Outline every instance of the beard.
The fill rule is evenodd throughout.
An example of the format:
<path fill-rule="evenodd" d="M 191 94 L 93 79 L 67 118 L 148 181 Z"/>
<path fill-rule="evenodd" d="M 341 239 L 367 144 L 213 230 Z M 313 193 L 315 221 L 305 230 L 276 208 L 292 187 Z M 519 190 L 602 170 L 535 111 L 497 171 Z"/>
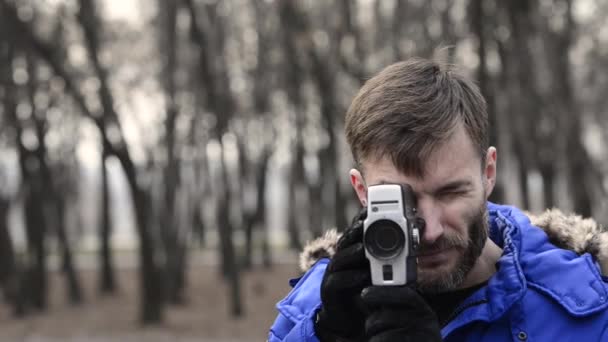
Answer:
<path fill-rule="evenodd" d="M 423 254 L 452 248 L 458 251 L 458 258 L 455 265 L 446 270 L 441 266 L 436 269 L 429 269 L 425 270 L 418 266 L 418 272 L 417 287 L 423 293 L 430 294 L 444 292 L 456 289 L 461 285 L 481 254 L 488 237 L 488 215 L 485 201 L 482 201 L 480 206 L 474 210 L 466 222 L 468 222 L 467 236 L 452 230 L 448 230 L 436 241 L 430 245 L 422 244 L 419 253 Z"/>

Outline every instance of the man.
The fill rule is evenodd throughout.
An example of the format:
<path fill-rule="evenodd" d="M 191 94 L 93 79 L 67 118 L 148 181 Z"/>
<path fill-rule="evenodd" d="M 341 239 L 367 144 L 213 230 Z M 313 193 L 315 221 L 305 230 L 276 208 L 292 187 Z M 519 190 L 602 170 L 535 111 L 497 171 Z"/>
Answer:
<path fill-rule="evenodd" d="M 311 261 L 303 260 L 310 268 L 297 282 L 291 293 L 277 305 L 279 314 L 269 334 L 269 341 L 518 341 L 608 341 L 608 286 L 597 262 L 605 262 L 608 235 L 591 221 L 562 216 L 559 212 L 550 212 L 536 220 L 551 235 L 533 225 L 525 214 L 513 207 L 497 205 L 487 202 L 496 182 L 497 151 L 488 144 L 488 123 L 485 102 L 476 86 L 450 67 L 420 59 L 414 59 L 389 66 L 365 84 L 353 101 L 346 115 L 345 133 L 358 169 L 350 170 L 351 183 L 361 203 L 366 207 L 367 186 L 386 183 L 411 185 L 416 197 L 419 216 L 425 221 L 418 257 L 417 286 L 371 286 L 369 266 L 362 244 L 364 211 L 354 220 L 352 225 L 339 240 L 311 247 L 307 254 L 332 256 Z M 578 254 L 556 246 L 573 248 Z M 586 252 L 594 252 L 598 259 Z"/>

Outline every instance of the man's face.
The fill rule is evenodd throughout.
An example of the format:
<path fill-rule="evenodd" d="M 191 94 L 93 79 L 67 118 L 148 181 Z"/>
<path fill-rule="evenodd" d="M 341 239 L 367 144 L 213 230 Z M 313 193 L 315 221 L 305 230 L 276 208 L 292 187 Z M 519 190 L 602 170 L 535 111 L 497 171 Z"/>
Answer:
<path fill-rule="evenodd" d="M 487 217 L 486 200 L 493 187 L 495 176 L 495 167 L 496 153 L 492 147 L 488 152 L 486 164 L 482 169 L 480 158 L 463 127 L 458 127 L 448 141 L 431 155 L 426 162 L 424 178 L 408 176 L 397 170 L 389 158 L 379 158 L 362 162 L 366 181 L 358 183 L 357 178 L 360 174 L 351 172 L 351 180 L 361 200 L 366 198 L 366 185 L 373 185 L 385 183 L 408 184 L 412 187 L 416 195 L 419 215 L 424 219 L 426 224 L 423 234 L 418 259 L 418 285 L 420 290 L 429 293 L 440 292 L 456 288 L 463 282 L 479 257 L 487 239 Z"/>

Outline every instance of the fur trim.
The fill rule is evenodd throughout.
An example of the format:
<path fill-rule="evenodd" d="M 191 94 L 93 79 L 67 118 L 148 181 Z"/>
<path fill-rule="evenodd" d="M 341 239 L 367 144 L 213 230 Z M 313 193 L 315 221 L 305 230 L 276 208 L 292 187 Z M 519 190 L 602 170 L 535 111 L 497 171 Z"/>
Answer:
<path fill-rule="evenodd" d="M 560 248 L 572 250 L 579 254 L 589 253 L 595 257 L 600 265 L 603 274 L 608 276 L 608 230 L 603 227 L 591 218 L 583 218 L 577 215 L 566 215 L 558 209 L 550 209 L 537 216 L 533 215 L 529 215 L 532 224 L 544 230 L 551 242 Z"/>
<path fill-rule="evenodd" d="M 576 215 L 567 215 L 557 209 L 550 209 L 539 215 L 534 215 L 526 213 L 530 218 L 532 224 L 544 230 L 551 242 L 560 248 L 572 250 L 579 254 L 589 253 L 595 257 L 600 265 L 603 275 L 608 276 L 608 230 L 600 225 L 592 219 L 585 219 Z M 335 254 L 336 245 L 341 235 L 335 229 L 331 229 L 322 236 L 312 241 L 307 243 L 303 251 L 300 255 L 300 269 L 304 272 L 311 268 L 320 258 L 331 257 Z"/>
<path fill-rule="evenodd" d="M 335 253 L 336 246 L 341 234 L 338 233 L 336 229 L 330 229 L 322 236 L 307 243 L 300 255 L 300 260 L 299 265 L 302 272 L 305 272 L 309 269 L 319 260 L 323 258 L 331 258 Z"/>

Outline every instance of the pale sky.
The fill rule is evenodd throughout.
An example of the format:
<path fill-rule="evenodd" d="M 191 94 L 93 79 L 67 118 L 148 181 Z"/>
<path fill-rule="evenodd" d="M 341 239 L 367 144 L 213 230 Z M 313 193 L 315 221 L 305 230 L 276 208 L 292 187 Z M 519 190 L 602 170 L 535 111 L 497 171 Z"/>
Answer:
<path fill-rule="evenodd" d="M 145 7 L 142 5 L 140 0 L 104 0 L 104 17 L 110 20 L 122 20 L 127 21 L 135 25 L 143 25 L 144 19 L 145 17 L 141 15 L 142 10 L 141 9 Z M 147 1 L 145 6 L 149 6 L 152 1 Z"/>

